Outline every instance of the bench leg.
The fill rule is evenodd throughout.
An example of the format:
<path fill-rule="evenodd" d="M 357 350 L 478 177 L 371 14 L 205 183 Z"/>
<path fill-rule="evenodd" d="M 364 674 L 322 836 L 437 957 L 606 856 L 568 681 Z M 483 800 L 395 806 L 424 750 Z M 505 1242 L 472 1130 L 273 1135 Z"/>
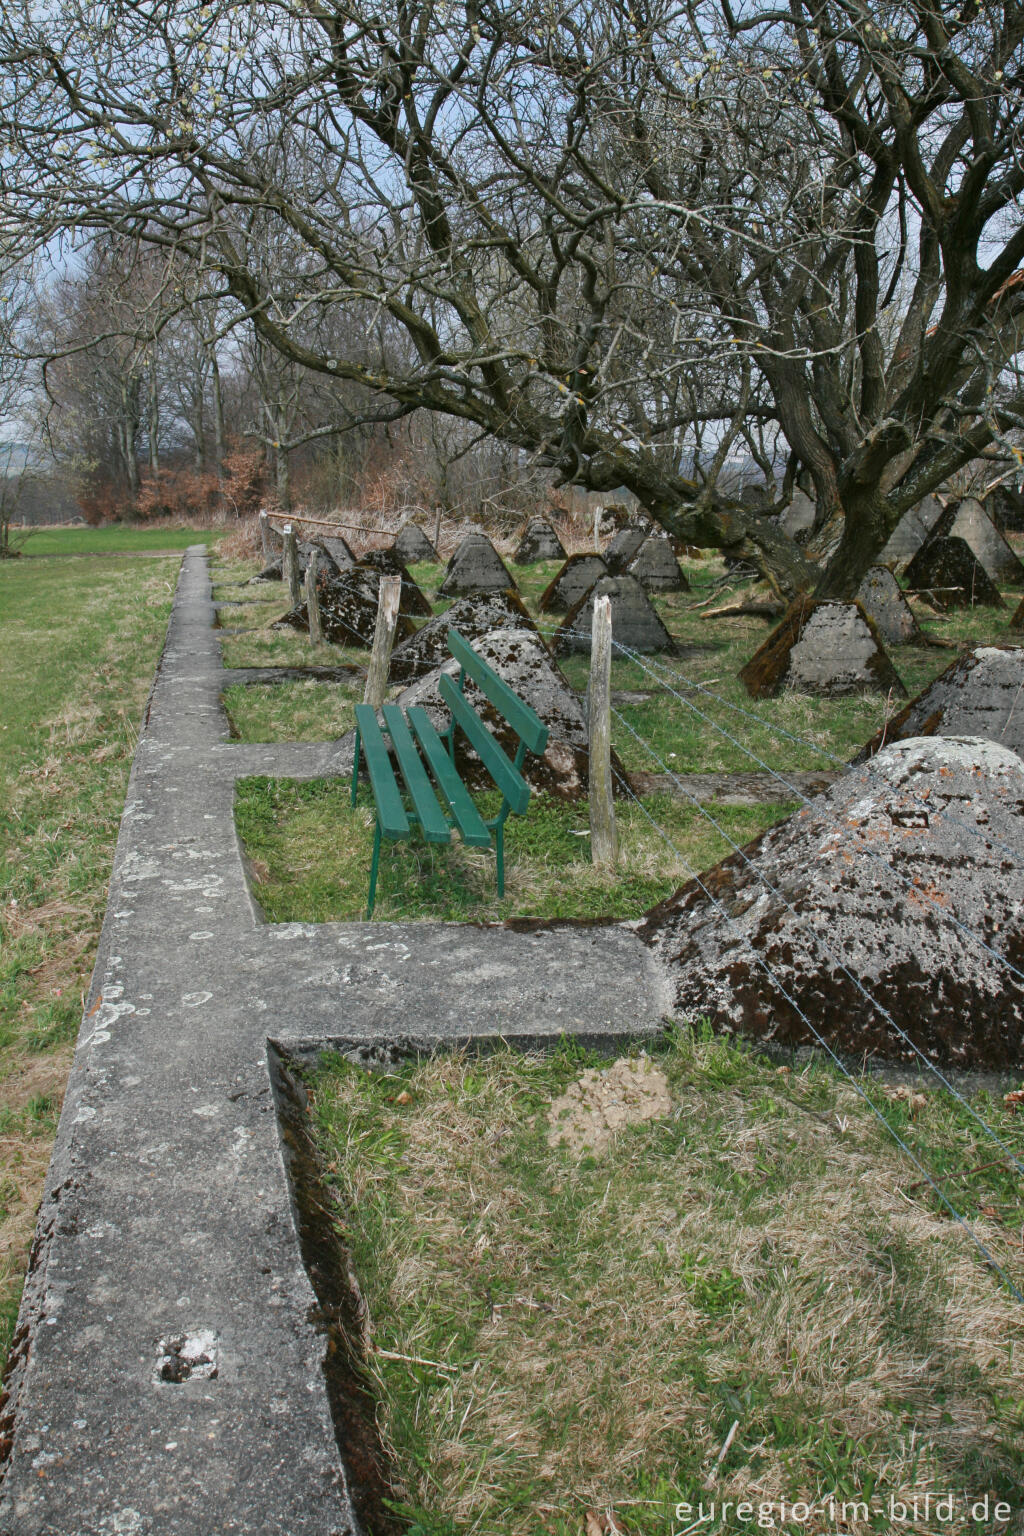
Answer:
<path fill-rule="evenodd" d="M 495 837 L 497 872 L 497 890 L 499 899 L 503 898 L 505 893 L 504 870 L 504 827 L 501 823 L 495 830 Z"/>
<path fill-rule="evenodd" d="M 373 853 L 371 866 L 368 902 L 366 916 L 367 921 L 371 920 L 375 902 L 375 895 L 378 873 L 381 844 L 381 829 L 379 819 L 375 826 Z"/>
<path fill-rule="evenodd" d="M 358 779 L 360 750 L 360 737 L 358 729 L 355 736 L 354 757 L 351 784 L 351 805 L 355 807 L 357 800 Z"/>

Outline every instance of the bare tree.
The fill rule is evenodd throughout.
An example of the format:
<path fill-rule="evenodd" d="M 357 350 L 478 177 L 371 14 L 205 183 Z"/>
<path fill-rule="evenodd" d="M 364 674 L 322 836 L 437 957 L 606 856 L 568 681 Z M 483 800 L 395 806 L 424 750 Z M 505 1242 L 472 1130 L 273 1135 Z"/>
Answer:
<path fill-rule="evenodd" d="M 832 0 L 771 6 L 606 0 L 556 13 L 537 3 L 374 5 L 242 8 L 215 0 L 200 11 L 112 2 L 102 28 L 81 0 L 64 0 L 57 10 L 6 12 L 0 34 L 8 75 L 2 98 L 13 146 L 0 172 L 9 204 L 42 235 L 61 224 L 101 224 L 166 247 L 214 274 L 243 317 L 289 362 L 375 397 L 378 421 L 424 409 L 450 416 L 532 455 L 567 481 L 603 491 L 625 485 L 676 535 L 757 559 L 782 591 L 808 588 L 819 575 L 770 519 L 734 505 L 687 473 L 701 432 L 712 480 L 723 436 L 780 429 L 795 461 L 808 468 L 839 545 L 818 583 L 822 592 L 849 593 L 905 508 L 1021 421 L 1017 370 L 1024 234 L 1018 216 L 1023 13 L 1013 1 L 886 3 L 869 11 Z M 340 353 L 330 342 L 339 313 L 363 344 Z M 289 245 L 290 261 L 267 264 L 260 250 L 271 235 Z"/>

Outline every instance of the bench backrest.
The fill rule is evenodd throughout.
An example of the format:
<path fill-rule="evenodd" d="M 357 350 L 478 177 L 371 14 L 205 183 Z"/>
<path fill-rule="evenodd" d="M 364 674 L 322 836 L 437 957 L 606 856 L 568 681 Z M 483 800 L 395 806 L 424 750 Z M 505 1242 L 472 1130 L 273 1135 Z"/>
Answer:
<path fill-rule="evenodd" d="M 511 688 L 473 649 L 457 630 L 451 629 L 447 636 L 449 649 L 464 673 L 470 677 L 492 705 L 514 730 L 527 749 L 536 754 L 542 754 L 547 744 L 549 730 L 529 704 L 519 698 Z"/>
<path fill-rule="evenodd" d="M 526 749 L 541 754 L 547 745 L 548 729 L 531 707 L 518 697 L 490 666 L 477 655 L 457 631 L 451 629 L 448 633 L 449 648 L 460 666 L 459 685 L 445 673 L 440 678 L 441 697 L 450 711 L 452 722 L 451 748 L 454 752 L 454 729 L 460 728 L 499 790 L 508 809 L 521 815 L 526 809 L 530 798 L 530 788 L 519 772 Z M 514 763 L 511 759 L 463 694 L 462 685 L 468 675 L 520 740 Z"/>

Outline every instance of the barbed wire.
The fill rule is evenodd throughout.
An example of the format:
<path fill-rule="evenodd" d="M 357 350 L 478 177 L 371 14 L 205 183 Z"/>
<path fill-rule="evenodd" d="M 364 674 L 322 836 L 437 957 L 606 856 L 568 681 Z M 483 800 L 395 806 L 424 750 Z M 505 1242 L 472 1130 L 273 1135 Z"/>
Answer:
<path fill-rule="evenodd" d="M 967 1233 L 980 1255 L 1018 1301 L 1024 1301 L 1024 1295 L 934 1178 L 932 1174 L 845 1066 L 842 1060 L 740 926 L 707 887 L 697 871 L 622 775 L 613 770 L 616 781 L 672 852 L 720 916 L 735 930 L 761 970 L 791 1007 L 881 1125 L 908 1158 L 952 1218 Z M 697 810 L 752 871 L 757 879 L 800 921 L 808 923 L 815 942 L 916 1055 L 989 1140 L 993 1142 L 1018 1172 L 1024 1172 L 1024 1164 L 919 1046 L 879 1000 L 874 997 L 814 927 L 758 869 L 732 837 L 648 742 L 617 709 L 611 712 Z M 624 656 L 715 729 L 806 805 L 812 803 L 810 798 L 703 711 L 674 690 L 639 653 L 613 639 L 613 644 Z M 676 674 L 669 674 L 684 685 L 692 687 L 770 730 L 775 724 Z M 980 937 L 941 907 L 936 908 L 974 941 L 1024 979 L 1024 975 Z M 564 625 L 533 624 L 538 634 L 561 632 L 566 638 L 590 639 L 584 630 L 566 630 Z M 824 749 L 777 726 L 777 730 L 792 741 L 809 746 L 845 769 L 849 766 Z M 439 663 L 425 661 L 408 683 L 437 670 Z M 883 859 L 884 864 L 919 895 L 921 890 Z M 366 649 L 366 642 L 354 627 L 335 617 Z M 416 621 L 425 619 L 425 615 L 400 611 L 400 615 Z"/>
<path fill-rule="evenodd" d="M 985 1261 L 998 1275 L 1018 1302 L 1024 1302 L 1024 1295 L 965 1218 L 955 1207 L 929 1171 L 848 1069 L 842 1059 L 811 1021 L 806 1013 L 736 921 L 711 891 L 668 833 L 657 821 L 619 774 L 614 774 L 617 780 L 661 838 L 671 848 L 690 877 L 723 919 L 733 928 L 757 964 L 802 1020 L 816 1041 L 828 1055 L 875 1117 L 906 1155 L 953 1218 L 968 1235 Z"/>
<path fill-rule="evenodd" d="M 699 812 L 742 860 L 758 881 L 802 924 L 809 929 L 822 951 L 835 966 L 845 974 L 864 998 L 896 1032 L 925 1066 L 943 1085 L 972 1117 L 985 1133 L 1012 1160 L 1019 1172 L 1024 1173 L 1024 1162 L 1020 1161 L 992 1127 L 981 1117 L 902 1026 L 896 1020 L 889 1009 L 871 993 L 816 928 L 807 914 L 799 911 L 793 904 L 749 857 L 714 816 L 668 767 L 652 745 L 639 735 L 619 711 L 612 709 L 612 713 L 672 780 Z"/>

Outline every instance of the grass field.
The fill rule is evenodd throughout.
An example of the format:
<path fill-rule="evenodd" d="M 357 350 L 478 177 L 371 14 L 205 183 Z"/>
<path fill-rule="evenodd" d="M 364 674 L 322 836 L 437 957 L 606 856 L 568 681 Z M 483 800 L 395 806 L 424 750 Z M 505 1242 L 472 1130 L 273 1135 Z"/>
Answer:
<path fill-rule="evenodd" d="M 0 562 L 0 696 L 4 700 L 0 734 L 0 1146 L 0 1361 L 13 1328 L 24 1265 L 102 918 L 112 859 L 141 713 L 164 637 L 179 561 L 112 559 L 101 562 L 49 560 Z"/>
<path fill-rule="evenodd" d="M 1004 1525 L 960 1519 L 964 1494 L 1007 1500 L 1018 1518 L 1024 1475 L 1024 1310 L 1000 1285 L 851 1088 L 825 1065 L 783 1069 L 739 1044 L 682 1029 L 649 1065 L 666 1079 L 668 1101 L 656 1118 L 621 1128 L 604 1147 L 594 1133 L 592 1086 L 567 1122 L 552 1114 L 554 1102 L 600 1062 L 567 1044 L 550 1058 L 444 1056 L 375 1074 L 336 1058 L 319 1073 L 313 1089 L 319 1146 L 336 1218 L 366 1302 L 365 1342 L 382 1433 L 397 1469 L 397 1499 L 416 1536 L 659 1536 L 691 1527 L 673 1516 L 676 1504 L 745 1499 L 772 1506 L 773 1528 L 796 1532 L 1000 1530 Z M 1023 1283 L 1021 1191 L 951 1100 L 874 1083 L 867 1088 L 889 1122 L 940 1173 L 999 1261 Z M 957 1520 L 780 1519 L 781 1500 L 887 1502 L 945 1490 L 957 1492 Z M 976 1102 L 1022 1156 L 1024 1122 L 984 1095 Z M 693 1530 L 742 1530 L 755 1524 L 728 1518 L 696 1523 Z M 712 1469 L 733 1424 L 736 1432 L 717 1476 Z"/>
<path fill-rule="evenodd" d="M 676 848 L 696 872 L 728 854 L 730 846 L 694 806 L 662 794 L 644 797 L 646 814 L 633 804 L 622 805 L 617 817 L 621 854 L 617 869 L 595 867 L 590 860 L 588 807 L 585 801 L 565 803 L 550 796 L 535 796 L 525 817 L 511 817 L 506 827 L 506 896 L 497 899 L 494 853 L 457 844 L 439 847 L 417 842 L 391 846 L 382 851 L 375 920 L 498 921 L 515 917 L 636 919 L 678 887 L 691 874 Z M 356 808 L 350 807 L 348 782 L 335 780 L 291 781 L 255 778 L 238 783 L 235 818 L 249 858 L 254 890 L 268 921 L 360 921 L 365 913 L 375 820 L 369 790 L 362 787 Z M 743 844 L 796 807 L 772 806 L 718 808 L 717 817 L 730 837 Z M 475 796 L 485 815 L 498 814 L 500 794 Z M 650 816 L 670 833 L 673 846 L 668 846 L 646 817 Z"/>
<path fill-rule="evenodd" d="M 125 524 L 111 524 L 98 527 L 60 527 L 25 530 L 12 529 L 12 546 L 19 549 L 23 559 L 57 555 L 125 554 L 183 550 L 192 544 L 203 543 L 214 547 L 223 536 L 223 530 Z"/>

